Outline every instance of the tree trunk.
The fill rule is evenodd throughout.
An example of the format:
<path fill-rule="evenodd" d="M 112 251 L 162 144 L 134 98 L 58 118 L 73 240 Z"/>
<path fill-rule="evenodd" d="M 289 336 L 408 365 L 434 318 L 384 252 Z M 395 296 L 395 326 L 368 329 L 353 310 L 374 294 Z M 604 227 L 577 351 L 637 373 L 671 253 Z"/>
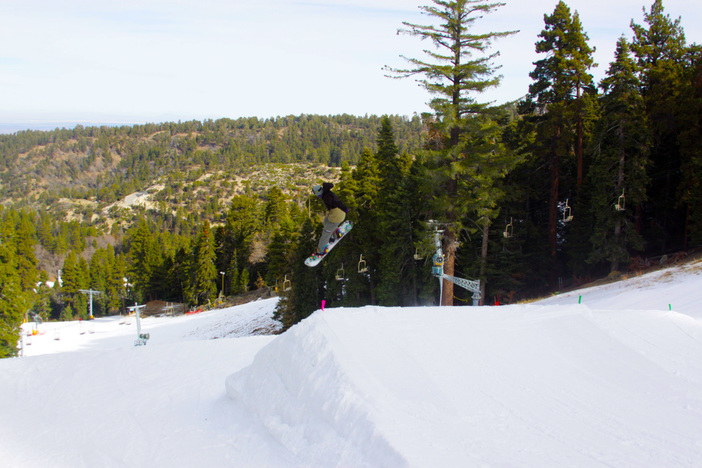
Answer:
<path fill-rule="evenodd" d="M 624 122 L 621 122 L 619 130 L 619 138 L 620 152 L 619 165 L 617 177 L 616 192 L 617 196 L 623 190 L 624 174 L 626 159 L 624 126 Z M 620 214 L 614 213 L 617 217 L 614 228 L 615 245 L 619 246 L 620 242 L 622 222 Z M 615 253 L 615 256 L 611 264 L 611 271 L 617 271 L 619 267 L 620 261 L 619 255 Z M 626 245 L 622 247 L 626 250 Z"/>
<path fill-rule="evenodd" d="M 583 184 L 584 172 L 583 149 L 583 112 L 581 100 L 581 86 L 578 81 L 577 90 L 577 96 L 578 110 L 576 135 L 577 139 L 576 149 L 577 155 L 577 192 L 579 196 Z"/>
<path fill-rule="evenodd" d="M 455 235 L 451 229 L 447 229 L 445 242 L 444 245 L 444 273 L 448 275 L 454 276 L 455 254 L 456 250 Z M 441 301 L 441 306 L 453 306 L 454 288 L 454 284 L 451 282 L 446 280 L 442 280 L 443 282 L 442 290 L 443 290 Z"/>
<path fill-rule="evenodd" d="M 486 278 L 487 260 L 488 256 L 489 236 L 490 221 L 486 217 L 483 229 L 482 245 L 481 254 L 481 262 L 479 278 L 480 282 L 480 300 L 479 305 L 485 305 Z"/>
<path fill-rule="evenodd" d="M 577 135 L 577 153 L 578 151 L 577 160 L 577 191 L 579 195 L 583 184 L 584 172 L 583 147 L 583 127 L 582 116 L 578 116 Z"/>
<path fill-rule="evenodd" d="M 555 263 L 555 259 L 557 254 L 557 236 L 559 183 L 559 158 L 556 147 L 558 139 L 560 135 L 560 129 L 559 129 L 552 145 L 551 156 L 551 177 L 550 175 L 551 185 L 549 201 L 549 237 L 550 253 Z"/>

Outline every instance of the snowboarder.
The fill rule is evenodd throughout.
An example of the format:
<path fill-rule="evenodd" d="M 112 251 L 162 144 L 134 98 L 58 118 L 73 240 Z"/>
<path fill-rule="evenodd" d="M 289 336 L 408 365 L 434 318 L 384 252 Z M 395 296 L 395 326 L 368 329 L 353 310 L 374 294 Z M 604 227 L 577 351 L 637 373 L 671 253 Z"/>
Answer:
<path fill-rule="evenodd" d="M 322 200 L 327 210 L 324 222 L 324 226 L 322 234 L 318 244 L 317 253 L 321 253 L 327 244 L 332 244 L 338 239 L 333 234 L 337 228 L 344 220 L 348 212 L 348 208 L 339 198 L 336 194 L 331 191 L 334 185 L 331 183 L 326 182 L 321 185 L 315 185 L 312 189 L 313 193 Z"/>

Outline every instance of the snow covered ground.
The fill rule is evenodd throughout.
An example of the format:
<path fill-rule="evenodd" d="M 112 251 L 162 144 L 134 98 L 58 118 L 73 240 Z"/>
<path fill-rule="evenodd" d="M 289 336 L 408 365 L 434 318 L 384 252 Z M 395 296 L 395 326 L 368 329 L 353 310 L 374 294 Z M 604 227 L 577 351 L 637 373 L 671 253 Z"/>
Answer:
<path fill-rule="evenodd" d="M 702 263 L 694 263 L 613 284 L 564 294 L 534 304 L 493 307 L 453 307 L 325 309 L 280 336 L 246 336 L 269 328 L 276 298 L 233 308 L 174 318 L 143 319 L 142 332 L 152 336 L 147 345 L 135 347 L 136 326 L 117 317 L 85 322 L 41 324 L 42 335 L 33 336 L 24 357 L 0 361 L 0 461 L 8 467 L 178 467 L 211 466 L 264 467 L 443 467 L 497 466 L 540 467 L 659 467 L 700 466 L 702 446 Z"/>

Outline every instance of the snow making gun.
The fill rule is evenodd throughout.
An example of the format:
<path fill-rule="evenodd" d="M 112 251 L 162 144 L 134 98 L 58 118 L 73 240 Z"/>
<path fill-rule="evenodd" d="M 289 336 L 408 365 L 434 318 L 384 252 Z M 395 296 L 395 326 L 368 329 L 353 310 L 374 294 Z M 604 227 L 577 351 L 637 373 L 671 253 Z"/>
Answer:
<path fill-rule="evenodd" d="M 443 267 L 445 260 L 442 250 L 441 243 L 441 235 L 444 231 L 436 228 L 434 233 L 435 239 L 436 251 L 433 257 L 432 275 L 439 278 L 440 286 L 441 296 L 443 292 L 443 280 L 449 281 L 473 293 L 472 297 L 473 301 L 473 306 L 478 306 L 481 296 L 480 280 L 470 280 L 445 274 L 443 271 Z"/>

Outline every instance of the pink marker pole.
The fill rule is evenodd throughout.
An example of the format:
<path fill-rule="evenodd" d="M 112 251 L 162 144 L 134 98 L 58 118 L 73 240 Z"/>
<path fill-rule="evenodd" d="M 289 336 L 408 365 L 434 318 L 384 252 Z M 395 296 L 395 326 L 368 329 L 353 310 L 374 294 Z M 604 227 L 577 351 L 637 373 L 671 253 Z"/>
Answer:
<path fill-rule="evenodd" d="M 324 300 L 322 300 L 321 303 L 321 310 L 324 311 L 325 307 L 325 305 L 326 301 Z"/>

